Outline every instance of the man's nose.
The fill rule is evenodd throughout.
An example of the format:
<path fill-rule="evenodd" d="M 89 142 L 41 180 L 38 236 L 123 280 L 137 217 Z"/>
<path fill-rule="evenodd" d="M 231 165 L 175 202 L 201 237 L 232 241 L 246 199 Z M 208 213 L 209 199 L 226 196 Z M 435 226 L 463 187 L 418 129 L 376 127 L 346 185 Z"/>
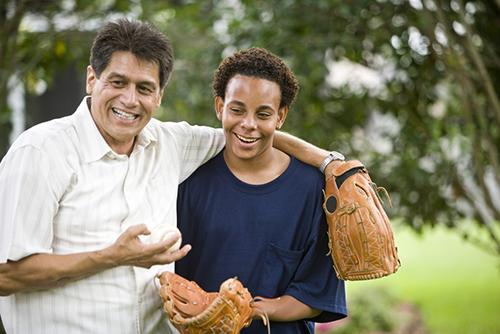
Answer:
<path fill-rule="evenodd" d="M 130 84 L 132 85 L 128 85 L 123 94 L 123 101 L 125 105 L 129 106 L 133 106 L 137 105 L 138 101 L 137 91 L 135 85 L 134 85 Z"/>

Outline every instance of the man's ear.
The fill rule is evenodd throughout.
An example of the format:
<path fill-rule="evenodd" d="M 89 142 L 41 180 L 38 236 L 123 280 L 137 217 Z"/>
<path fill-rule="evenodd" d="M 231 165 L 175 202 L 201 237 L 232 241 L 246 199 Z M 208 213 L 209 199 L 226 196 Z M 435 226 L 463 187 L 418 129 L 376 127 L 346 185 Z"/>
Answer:
<path fill-rule="evenodd" d="M 97 80 L 97 76 L 95 72 L 91 66 L 89 64 L 87 67 L 86 87 L 86 91 L 87 95 L 91 95 L 96 81 Z"/>
<path fill-rule="evenodd" d="M 276 129 L 280 129 L 283 124 L 284 123 L 289 109 L 288 106 L 284 106 L 278 110 L 278 120 L 276 125 Z"/>
<path fill-rule="evenodd" d="M 224 101 L 220 96 L 216 96 L 214 100 L 214 103 L 216 115 L 219 121 L 222 121 L 222 114 L 224 106 Z"/>
<path fill-rule="evenodd" d="M 161 104 L 161 103 L 163 96 L 165 88 L 162 88 L 162 90 L 161 88 L 158 96 L 157 106 L 158 108 Z"/>

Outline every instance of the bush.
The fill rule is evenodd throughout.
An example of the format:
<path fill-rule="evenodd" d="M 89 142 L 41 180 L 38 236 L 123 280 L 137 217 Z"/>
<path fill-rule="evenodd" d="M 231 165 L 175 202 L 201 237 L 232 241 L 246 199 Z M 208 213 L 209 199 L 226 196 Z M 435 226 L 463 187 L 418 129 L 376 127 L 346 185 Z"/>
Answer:
<path fill-rule="evenodd" d="M 318 334 L 389 334 L 423 334 L 427 332 L 421 316 L 420 312 L 416 306 L 408 302 L 403 301 L 399 299 L 385 287 L 373 287 L 375 288 L 365 289 L 358 291 L 348 298 L 349 314 L 348 318 L 340 321 L 326 324 L 317 324 L 316 329 Z"/>

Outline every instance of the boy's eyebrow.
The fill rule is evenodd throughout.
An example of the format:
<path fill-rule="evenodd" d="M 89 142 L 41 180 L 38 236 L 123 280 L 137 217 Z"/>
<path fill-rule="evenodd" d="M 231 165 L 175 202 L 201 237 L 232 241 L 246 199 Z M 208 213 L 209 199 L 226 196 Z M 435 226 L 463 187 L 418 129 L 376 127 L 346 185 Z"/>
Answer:
<path fill-rule="evenodd" d="M 272 105 L 264 104 L 257 107 L 258 110 L 268 110 L 266 109 L 274 110 L 273 106 Z M 241 101 L 237 100 L 230 100 L 229 103 L 232 104 L 236 104 L 237 106 L 244 107 L 247 105 Z"/>
<path fill-rule="evenodd" d="M 242 102 L 238 100 L 230 100 L 229 103 L 236 104 L 240 106 L 245 106 L 245 103 Z"/>

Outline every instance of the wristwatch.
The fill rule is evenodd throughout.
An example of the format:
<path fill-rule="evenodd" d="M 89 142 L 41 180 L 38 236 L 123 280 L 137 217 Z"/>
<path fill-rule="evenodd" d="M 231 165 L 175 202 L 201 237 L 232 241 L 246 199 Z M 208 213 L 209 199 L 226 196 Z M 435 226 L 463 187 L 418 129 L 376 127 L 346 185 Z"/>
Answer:
<path fill-rule="evenodd" d="M 323 173 L 328 164 L 335 160 L 344 161 L 345 161 L 345 156 L 340 153 L 336 151 L 331 151 L 323 161 L 319 167 L 319 170 Z"/>

